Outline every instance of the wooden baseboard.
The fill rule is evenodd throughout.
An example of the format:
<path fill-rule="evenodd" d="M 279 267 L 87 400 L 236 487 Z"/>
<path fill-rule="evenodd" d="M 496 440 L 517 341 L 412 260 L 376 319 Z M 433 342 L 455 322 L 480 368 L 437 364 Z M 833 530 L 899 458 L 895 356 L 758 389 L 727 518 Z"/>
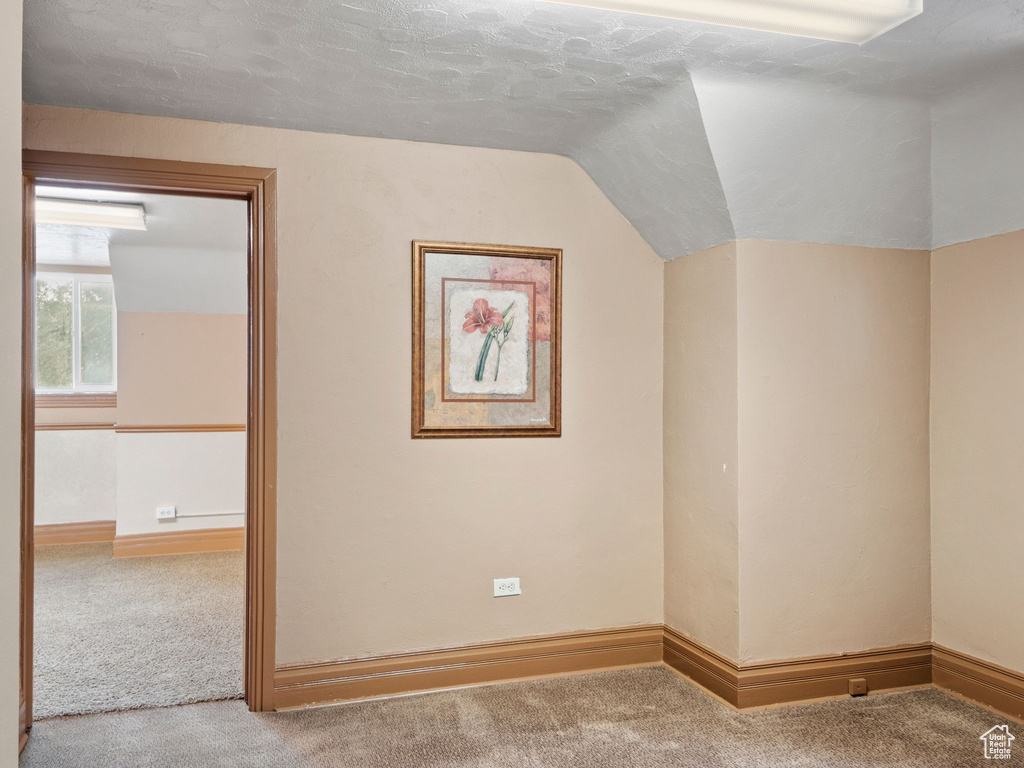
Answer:
<path fill-rule="evenodd" d="M 740 665 L 676 631 L 658 624 L 606 630 L 561 634 L 432 651 L 279 667 L 274 675 L 274 706 L 282 709 L 541 676 L 663 662 L 738 710 L 849 695 L 851 679 L 864 679 L 868 693 L 934 684 L 1015 718 L 1024 718 L 1024 675 L 930 643 L 915 644 L 816 657 Z"/>
<path fill-rule="evenodd" d="M 232 527 L 173 531 L 117 536 L 113 539 L 113 557 L 117 558 L 243 550 L 245 541 L 245 532 L 243 527 Z"/>
<path fill-rule="evenodd" d="M 851 679 L 865 679 L 868 693 L 930 684 L 932 680 L 931 643 L 923 643 L 795 660 L 740 666 L 738 707 L 743 708 L 837 696 L 849 695 Z"/>
<path fill-rule="evenodd" d="M 38 525 L 34 527 L 33 536 L 34 547 L 44 546 L 89 543 L 112 542 L 115 538 L 116 523 L 112 520 L 73 523 Z"/>
<path fill-rule="evenodd" d="M 732 661 L 697 642 L 666 626 L 664 630 L 664 654 L 663 659 L 666 664 L 733 706 L 738 706 L 738 679 L 739 669 Z"/>
<path fill-rule="evenodd" d="M 735 707 L 741 709 L 845 695 L 849 694 L 850 679 L 865 679 L 870 692 L 930 684 L 932 680 L 931 643 L 908 645 L 835 655 L 743 665 L 739 665 L 667 626 L 665 632 L 665 662 Z"/>
<path fill-rule="evenodd" d="M 313 664 L 285 666 L 276 670 L 274 698 L 276 708 L 284 709 L 361 698 L 367 698 L 539 676 L 661 662 L 664 630 L 660 624 L 554 635 L 440 650 Z"/>
<path fill-rule="evenodd" d="M 935 685 L 953 692 L 1018 719 L 1024 719 L 1024 674 L 982 660 L 938 645 L 933 645 L 933 678 Z"/>

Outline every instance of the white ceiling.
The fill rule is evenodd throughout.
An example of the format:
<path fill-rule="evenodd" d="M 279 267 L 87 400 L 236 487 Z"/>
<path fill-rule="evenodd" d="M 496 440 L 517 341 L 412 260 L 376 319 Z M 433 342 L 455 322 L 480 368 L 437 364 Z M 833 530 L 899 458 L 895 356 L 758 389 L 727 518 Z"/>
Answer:
<path fill-rule="evenodd" d="M 44 264 L 109 265 L 112 271 L 118 310 L 134 312 L 182 312 L 244 314 L 247 310 L 247 203 L 236 200 L 88 189 L 38 187 L 37 196 L 110 202 L 139 202 L 145 207 L 147 230 L 141 231 L 40 224 L 37 228 L 37 260 Z"/>
<path fill-rule="evenodd" d="M 1011 76 L 992 80 L 979 87 L 968 89 L 943 100 L 932 110 L 932 190 L 934 227 L 932 244 L 935 248 L 1024 228 L 1024 77 Z"/>
<path fill-rule="evenodd" d="M 789 240 L 903 248 L 929 248 L 931 239 L 930 152 L 930 109 L 918 100 L 832 90 L 821 84 L 789 79 L 711 74 L 695 76 L 695 85 L 708 138 L 737 238 Z"/>
<path fill-rule="evenodd" d="M 818 91 L 821 112 L 848 108 L 857 93 L 859 129 L 869 132 L 862 149 L 828 164 L 827 172 L 855 178 L 858 191 L 870 183 L 857 165 L 865 152 L 900 152 L 888 143 L 917 126 L 916 107 L 894 108 L 910 122 L 876 132 L 874 122 L 898 100 L 925 102 L 997 74 L 1019 72 L 1024 51 L 1024 0 L 925 0 L 924 14 L 862 47 L 525 0 L 26 0 L 24 95 L 28 102 L 376 136 L 559 153 L 576 159 L 663 257 L 670 258 L 726 240 L 780 204 L 775 200 L 750 203 L 732 171 L 741 157 L 778 152 L 771 130 L 753 136 L 735 127 L 705 137 L 702 100 L 718 101 L 722 90 L 701 94 L 701 83 L 728 79 L 801 82 Z M 858 195 L 833 201 L 845 216 L 821 238 L 836 243 L 853 232 L 855 242 L 868 212 L 857 212 Z M 869 239 L 925 248 L 917 215 L 896 233 L 884 226 Z M 806 103 L 796 117 L 781 107 L 760 115 L 778 124 L 781 137 L 815 109 Z M 760 189 L 772 195 L 801 175 L 761 179 Z M 898 206 L 906 195 L 886 192 L 874 209 Z M 764 235 L 799 239 L 781 223 Z M 912 190 L 929 185 L 927 175 L 908 179 Z M 829 181 L 819 170 L 811 188 L 822 189 Z M 821 151 L 831 157 L 838 144 Z"/>

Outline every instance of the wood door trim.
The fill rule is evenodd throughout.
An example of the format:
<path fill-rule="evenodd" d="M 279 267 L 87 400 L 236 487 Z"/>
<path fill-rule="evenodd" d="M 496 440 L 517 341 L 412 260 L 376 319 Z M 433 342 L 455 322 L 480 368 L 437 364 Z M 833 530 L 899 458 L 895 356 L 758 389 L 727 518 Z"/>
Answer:
<path fill-rule="evenodd" d="M 20 543 L 21 583 L 19 621 L 20 634 L 19 653 L 20 686 L 19 727 L 19 750 L 24 748 L 32 719 L 32 690 L 34 607 L 34 445 L 35 441 L 34 344 L 35 310 L 34 207 L 32 200 L 34 193 L 34 181 L 23 173 L 22 184 L 23 211 L 22 298 L 21 400 L 22 404 L 21 432 L 20 503 L 21 520 Z"/>
<path fill-rule="evenodd" d="M 96 521 L 39 525 L 34 527 L 34 547 L 72 544 L 112 542 L 115 538 L 116 528 L 116 520 L 100 520 Z"/>
<path fill-rule="evenodd" d="M 36 182 L 54 182 L 66 186 L 112 189 L 129 189 L 174 194 L 249 200 L 248 360 L 246 522 L 246 609 L 244 675 L 245 697 L 251 711 L 273 710 L 275 634 L 276 627 L 277 297 L 276 170 L 267 168 L 30 150 L 23 150 L 23 266 L 22 415 L 22 612 L 22 685 L 27 701 L 23 727 L 31 724 L 31 611 L 33 532 L 34 398 L 32 368 L 32 345 L 34 281 L 32 194 Z"/>

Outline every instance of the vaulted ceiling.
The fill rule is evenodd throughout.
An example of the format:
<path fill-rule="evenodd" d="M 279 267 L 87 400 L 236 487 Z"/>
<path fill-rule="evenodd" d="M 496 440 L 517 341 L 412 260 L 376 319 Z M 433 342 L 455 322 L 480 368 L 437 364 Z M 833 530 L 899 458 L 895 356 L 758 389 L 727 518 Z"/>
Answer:
<path fill-rule="evenodd" d="M 925 13 L 862 47 L 525 0 L 25 0 L 24 97 L 27 102 L 404 139 L 558 153 L 576 159 L 663 258 L 674 258 L 739 236 L 927 248 L 933 242 L 931 104 L 995 78 L 1024 74 L 1024 0 L 925 0 Z"/>

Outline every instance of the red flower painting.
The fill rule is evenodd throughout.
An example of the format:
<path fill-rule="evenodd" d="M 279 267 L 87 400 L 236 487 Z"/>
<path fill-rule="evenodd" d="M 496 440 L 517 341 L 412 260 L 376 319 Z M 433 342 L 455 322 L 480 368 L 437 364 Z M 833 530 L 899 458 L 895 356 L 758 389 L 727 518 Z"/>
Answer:
<path fill-rule="evenodd" d="M 472 310 L 466 313 L 463 331 L 469 333 L 478 330 L 486 336 L 482 346 L 474 376 L 476 381 L 482 381 L 487 358 L 493 342 L 497 344 L 497 359 L 495 369 L 494 380 L 497 381 L 501 358 L 501 351 L 510 334 L 514 324 L 512 313 L 513 305 L 509 306 L 503 313 L 491 307 L 486 299 L 480 298 L 474 302 Z"/>
<path fill-rule="evenodd" d="M 466 313 L 463 328 L 464 332 L 471 332 L 478 330 L 482 333 L 487 333 L 491 328 L 504 325 L 504 319 L 501 313 L 490 305 L 486 299 L 480 298 L 474 302 L 472 310 Z"/>

